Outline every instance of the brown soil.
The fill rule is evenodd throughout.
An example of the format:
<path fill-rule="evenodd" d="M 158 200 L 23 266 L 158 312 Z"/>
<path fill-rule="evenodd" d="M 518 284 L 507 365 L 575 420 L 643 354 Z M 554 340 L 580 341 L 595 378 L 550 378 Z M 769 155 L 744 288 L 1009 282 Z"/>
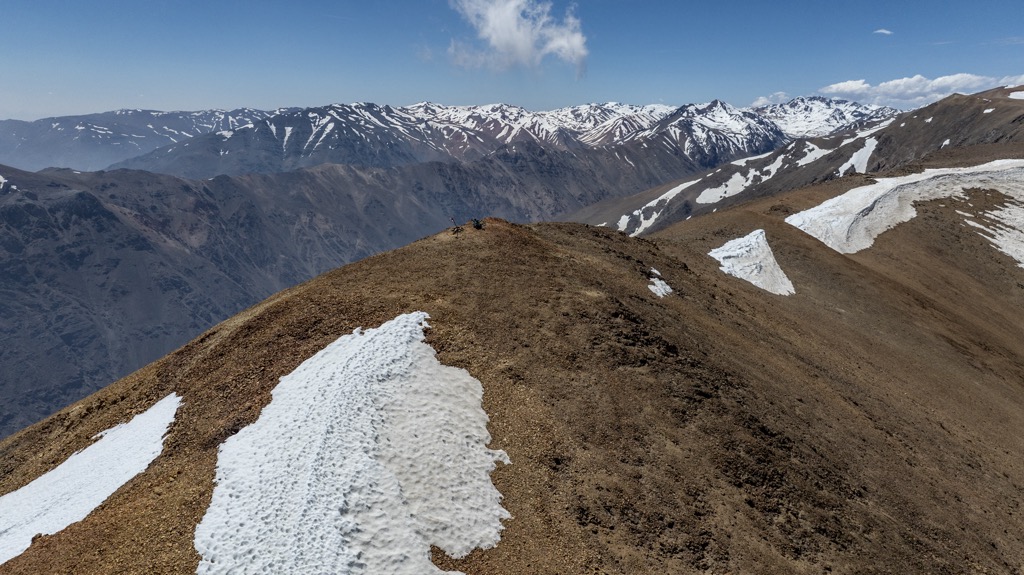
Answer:
<path fill-rule="evenodd" d="M 437 565 L 470 573 L 1019 573 L 1024 564 L 1024 437 L 1024 328 L 1018 314 L 1024 301 L 1024 271 L 956 222 L 952 205 L 929 204 L 918 219 L 880 238 L 873 250 L 852 256 L 838 255 L 780 220 L 833 190 L 806 190 L 676 226 L 651 242 L 599 228 L 566 224 L 519 226 L 489 219 L 485 229 L 440 234 L 338 270 L 280 294 L 212 329 L 180 350 L 0 444 L 0 493 L 10 492 L 58 464 L 97 433 L 147 408 L 173 390 L 185 398 L 159 458 L 85 520 L 35 542 L 25 553 L 0 567 L 0 573 L 195 573 L 194 530 L 210 499 L 218 444 L 256 419 L 278 379 L 333 340 L 359 326 L 373 327 L 406 311 L 426 310 L 432 326 L 427 338 L 443 363 L 465 368 L 483 383 L 494 448 L 507 450 L 512 462 L 492 474 L 511 515 L 498 546 L 457 561 L 434 552 Z M 798 294 L 779 298 L 719 272 L 707 250 L 762 226 Z M 676 291 L 660 299 L 647 288 L 653 266 Z"/>

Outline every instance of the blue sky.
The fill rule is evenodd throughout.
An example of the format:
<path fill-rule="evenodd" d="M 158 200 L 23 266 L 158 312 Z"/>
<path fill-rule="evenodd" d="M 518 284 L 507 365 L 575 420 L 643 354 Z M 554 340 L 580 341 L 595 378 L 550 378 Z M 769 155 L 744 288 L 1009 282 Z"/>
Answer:
<path fill-rule="evenodd" d="M 580 0 L 576 2 L 524 0 L 376 0 L 372 1 L 182 0 L 3 0 L 0 5 L 0 118 L 27 119 L 128 108 L 171 110 L 249 107 L 265 109 L 361 101 L 405 105 L 424 100 L 453 105 L 503 102 L 540 110 L 590 102 L 663 103 L 677 105 L 721 99 L 738 106 L 802 95 L 820 94 L 911 108 L 955 91 L 972 92 L 1007 83 L 1024 83 L 1024 28 L 1020 0 L 977 0 L 973 2 L 789 0 L 778 1 Z"/>

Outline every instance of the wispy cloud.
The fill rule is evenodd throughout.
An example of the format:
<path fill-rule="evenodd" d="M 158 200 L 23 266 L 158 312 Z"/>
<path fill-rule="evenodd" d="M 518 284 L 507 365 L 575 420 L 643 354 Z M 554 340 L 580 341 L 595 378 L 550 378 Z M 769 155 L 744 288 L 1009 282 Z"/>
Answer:
<path fill-rule="evenodd" d="M 874 31 L 873 34 L 886 35 L 893 35 L 893 32 L 887 29 L 881 28 Z"/>
<path fill-rule="evenodd" d="M 887 105 L 902 109 L 911 109 L 923 106 L 955 93 L 971 93 L 1006 85 L 1024 84 L 1024 75 L 1014 76 L 1006 76 L 1001 78 L 962 73 L 930 79 L 920 75 L 892 80 L 873 85 L 862 79 L 845 81 L 829 85 L 819 89 L 820 94 L 851 99 L 861 103 Z"/>
<path fill-rule="evenodd" d="M 532 0 L 449 0 L 450 6 L 470 23 L 485 46 L 472 45 L 452 39 L 448 52 L 456 64 L 467 67 L 490 67 L 500 69 L 516 66 L 537 67 L 546 57 L 553 56 L 575 66 L 578 74 L 582 73 L 587 55 L 586 38 L 582 32 L 581 23 L 571 8 L 566 11 L 564 18 L 560 21 L 551 16 L 551 3 Z"/>
<path fill-rule="evenodd" d="M 761 96 L 754 100 L 754 102 L 750 105 L 753 107 L 760 107 L 775 104 L 785 103 L 791 99 L 789 95 L 785 92 L 779 91 L 767 96 Z"/>

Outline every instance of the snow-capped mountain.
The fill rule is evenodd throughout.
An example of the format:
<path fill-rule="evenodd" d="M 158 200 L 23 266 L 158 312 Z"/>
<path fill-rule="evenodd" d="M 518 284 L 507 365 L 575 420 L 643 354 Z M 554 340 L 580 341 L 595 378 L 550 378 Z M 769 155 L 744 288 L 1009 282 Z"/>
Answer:
<path fill-rule="evenodd" d="M 148 110 L 126 110 L 84 115 L 47 118 L 31 122 L 12 120 L 0 120 L 0 163 L 32 171 L 48 167 L 63 167 L 85 171 L 100 170 L 115 162 L 149 152 L 155 149 L 216 131 L 231 130 L 252 125 L 276 113 L 250 109 L 237 109 L 232 111 L 214 110 L 187 112 L 164 112 Z"/>
<path fill-rule="evenodd" d="M 920 109 L 893 117 L 891 108 L 876 110 L 880 119 L 870 120 L 863 116 L 851 125 L 860 126 L 855 132 L 840 132 L 822 137 L 798 138 L 769 153 L 736 160 L 659 186 L 628 198 L 610 199 L 583 209 L 569 219 L 595 224 L 604 224 L 634 235 L 650 232 L 687 218 L 790 189 L 853 174 L 865 174 L 897 169 L 931 156 L 940 156 L 950 147 L 1009 145 L 1024 139 L 1024 131 L 1018 119 L 1024 112 L 1024 104 L 1007 96 L 1007 90 L 1000 89 L 968 96 L 955 95 Z M 805 99 L 809 109 L 825 110 L 832 107 L 814 99 Z M 853 117 L 831 114 L 816 114 L 823 119 Z M 839 102 L 837 110 L 852 108 Z"/>
<path fill-rule="evenodd" d="M 954 97 L 852 133 L 791 141 L 770 153 L 743 158 L 642 193 L 644 204 L 620 196 L 616 224 L 514 223 L 493 217 L 465 229 L 440 228 L 456 208 L 460 220 L 495 212 L 526 219 L 611 195 L 612 179 L 644 157 L 667 158 L 687 144 L 664 122 L 660 142 L 560 149 L 537 136 L 538 127 L 480 159 L 368 168 L 333 163 L 289 172 L 193 180 L 136 171 L 17 170 L 0 165 L 0 368 L 0 399 L 49 406 L 69 393 L 39 373 L 52 368 L 81 379 L 185 323 L 211 327 L 174 352 L 0 441 L 0 572 L 5 574 L 363 573 L 1017 573 L 1024 562 L 1024 442 L 1014 430 L 1024 427 L 1024 87 Z M 682 119 L 684 127 L 710 141 L 749 130 L 723 106 L 718 120 Z M 239 292 L 274 291 L 346 253 L 375 254 L 255 302 L 241 303 Z M 156 315 L 146 326 L 125 321 L 121 311 Z M 243 311 L 215 325 L 219 305 Z M 370 114 L 383 124 L 399 122 L 386 110 Z M 407 246 L 374 253 L 394 240 Z"/>
<path fill-rule="evenodd" d="M 384 167 L 431 161 L 474 161 L 503 148 L 532 143 L 549 150 L 568 150 L 582 153 L 599 149 L 621 148 L 623 154 L 648 148 L 660 148 L 682 161 L 706 167 L 747 155 L 769 151 L 787 140 L 777 126 L 751 112 L 717 101 L 703 105 L 690 105 L 675 109 L 664 106 L 633 106 L 618 104 L 592 104 L 536 113 L 510 105 L 468 106 L 444 106 L 426 103 L 396 108 L 371 104 L 338 105 L 279 114 L 249 128 L 212 134 L 171 146 L 113 165 L 198 178 L 256 172 L 275 172 L 328 163 Z"/>
<path fill-rule="evenodd" d="M 705 104 L 691 104 L 680 108 L 651 127 L 626 135 L 622 141 L 641 148 L 664 146 L 670 148 L 702 165 L 710 167 L 732 159 L 771 151 L 787 141 L 785 136 L 776 125 L 752 112 L 736 108 L 718 100 Z"/>
<path fill-rule="evenodd" d="M 776 123 L 789 138 L 799 138 L 820 137 L 857 129 L 869 123 L 879 122 L 898 115 L 902 111 L 887 107 L 872 105 L 864 105 L 844 100 L 814 96 L 795 98 L 785 103 L 768 105 L 752 109 L 755 113 Z"/>

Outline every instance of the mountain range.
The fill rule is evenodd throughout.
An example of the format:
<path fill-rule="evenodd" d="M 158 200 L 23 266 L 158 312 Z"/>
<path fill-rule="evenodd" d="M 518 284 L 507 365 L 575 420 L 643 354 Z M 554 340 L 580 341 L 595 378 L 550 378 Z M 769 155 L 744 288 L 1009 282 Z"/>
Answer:
<path fill-rule="evenodd" d="M 665 105 L 589 104 L 536 113 L 513 105 L 449 106 L 427 103 L 398 107 L 368 103 L 342 104 L 303 109 L 166 112 L 127 110 L 79 116 L 47 118 L 32 122 L 0 120 L 0 163 L 25 170 L 59 167 L 85 171 L 124 167 L 198 178 L 247 173 L 284 171 L 328 162 L 371 167 L 387 167 L 429 161 L 467 161 L 482 158 L 501 147 L 532 141 L 557 150 L 582 150 L 633 142 L 639 146 L 669 145 L 704 166 L 720 157 L 767 152 L 785 139 L 844 131 L 868 121 L 891 117 L 897 110 L 831 99 L 799 98 L 786 104 L 746 111 L 718 101 L 675 107 Z"/>
<path fill-rule="evenodd" d="M 26 170 L 33 171 L 49 167 L 65 167 L 85 171 L 100 170 L 116 162 L 201 135 L 251 125 L 273 115 L 274 113 L 248 109 L 239 109 L 230 111 L 165 112 L 146 110 L 125 110 L 76 116 L 51 117 L 34 121 L 0 120 L 0 163 Z"/>

